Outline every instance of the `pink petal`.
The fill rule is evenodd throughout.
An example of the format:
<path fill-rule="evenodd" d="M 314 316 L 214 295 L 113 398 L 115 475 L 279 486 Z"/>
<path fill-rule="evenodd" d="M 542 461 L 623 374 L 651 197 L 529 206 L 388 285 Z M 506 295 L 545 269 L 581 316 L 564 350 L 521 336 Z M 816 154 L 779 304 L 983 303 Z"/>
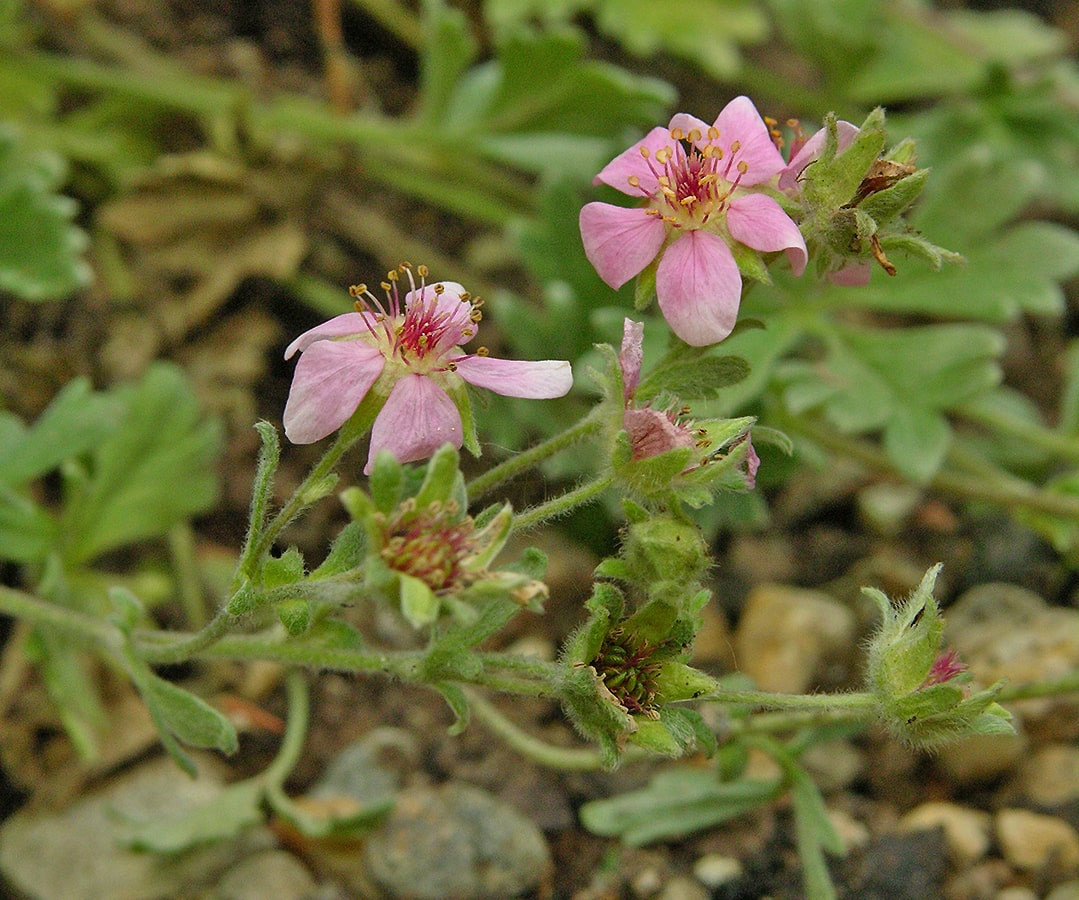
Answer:
<path fill-rule="evenodd" d="M 733 198 L 727 214 L 727 221 L 730 233 L 736 240 L 756 250 L 766 252 L 786 250 L 795 276 L 804 272 L 808 256 L 804 239 L 799 228 L 774 199 L 764 194 L 750 193 Z"/>
<path fill-rule="evenodd" d="M 719 342 L 729 335 L 735 324 L 741 296 L 741 277 L 730 249 L 722 238 L 709 232 L 698 230 L 686 233 L 666 249 L 657 270 L 656 292 L 659 305 L 667 322 L 678 337 L 692 346 L 705 346 Z"/>
<path fill-rule="evenodd" d="M 710 127 L 707 123 L 693 115 L 685 113 L 677 113 L 671 119 L 668 127 L 670 131 L 681 129 L 687 136 L 694 130 L 699 131 L 701 136 L 694 144 L 700 148 L 710 143 L 707 134 Z"/>
<path fill-rule="evenodd" d="M 745 162 L 748 167 L 740 182 L 743 187 L 767 182 L 784 168 L 785 163 L 774 143 L 766 125 L 753 103 L 748 97 L 740 96 L 730 101 L 720 113 L 714 124 L 719 131 L 719 142 L 726 153 L 734 142 L 738 142 L 740 147 L 733 157 L 734 163 Z"/>
<path fill-rule="evenodd" d="M 313 343 L 320 340 L 369 333 L 365 320 L 373 323 L 373 317 L 368 314 L 354 312 L 337 316 L 305 332 L 295 339 L 287 348 L 284 355 L 284 359 L 289 359 L 298 351 L 303 351 Z"/>
<path fill-rule="evenodd" d="M 650 158 L 654 158 L 656 151 L 662 148 L 673 146 L 675 142 L 671 139 L 668 129 L 656 126 L 645 137 L 617 156 L 598 173 L 592 181 L 597 185 L 603 183 L 631 196 L 641 198 L 655 194 L 658 190 L 659 186 L 650 164 L 641 154 L 641 148 L 645 146 L 650 152 Z M 639 179 L 639 187 L 630 186 L 628 179 L 635 176 Z"/>
<path fill-rule="evenodd" d="M 569 362 L 556 360 L 534 361 L 523 361 L 499 359 L 490 357 L 470 356 L 456 361 L 456 373 L 467 382 L 475 386 L 485 388 L 505 396 L 533 399 L 547 399 L 564 396 L 572 386 L 572 374 Z"/>
<path fill-rule="evenodd" d="M 778 186 L 783 191 L 797 190 L 799 187 L 798 178 L 809 163 L 817 159 L 823 149 L 826 139 L 826 129 L 820 129 L 810 138 L 805 143 L 791 159 L 780 175 Z M 859 132 L 860 128 L 847 121 L 839 120 L 837 124 L 838 152 L 842 153 L 851 143 Z"/>
<path fill-rule="evenodd" d="M 850 287 L 864 286 L 870 282 L 873 265 L 867 262 L 852 262 L 841 269 L 828 275 L 828 280 L 839 286 Z"/>
<path fill-rule="evenodd" d="M 644 325 L 625 317 L 623 338 L 619 358 L 619 365 L 622 371 L 624 391 L 624 399 L 628 401 L 638 386 L 643 357 L 643 339 Z"/>
<path fill-rule="evenodd" d="M 295 444 L 313 443 L 336 430 L 351 416 L 383 370 L 385 360 L 380 351 L 360 340 L 344 341 L 316 340 L 302 355 L 297 364 L 283 415 L 285 434 Z"/>
<path fill-rule="evenodd" d="M 399 462 L 405 463 L 428 458 L 446 442 L 461 448 L 463 432 L 460 414 L 450 397 L 427 376 L 408 374 L 397 381 L 373 425 L 368 460 L 363 473 L 369 474 L 376 456 L 381 449 L 388 449 Z"/>
<path fill-rule="evenodd" d="M 603 281 L 616 290 L 640 272 L 653 260 L 663 244 L 666 234 L 666 228 L 662 220 L 641 208 L 624 208 L 605 203 L 591 202 L 582 207 L 579 218 L 582 240 L 587 257 Z"/>

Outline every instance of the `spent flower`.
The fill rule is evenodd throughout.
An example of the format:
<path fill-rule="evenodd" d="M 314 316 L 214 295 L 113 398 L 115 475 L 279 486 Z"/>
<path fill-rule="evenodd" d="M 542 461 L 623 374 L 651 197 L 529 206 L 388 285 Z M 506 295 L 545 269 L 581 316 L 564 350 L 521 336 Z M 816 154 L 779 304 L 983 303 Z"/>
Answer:
<path fill-rule="evenodd" d="M 798 227 L 769 191 L 786 164 L 773 142 L 771 133 L 750 99 L 741 95 L 726 105 L 712 125 L 684 112 L 675 115 L 666 128 L 658 127 L 606 165 L 594 179 L 644 202 L 631 209 L 600 202 L 586 203 L 579 217 L 585 253 L 602 279 L 615 290 L 655 263 L 655 292 L 660 309 L 674 332 L 689 345 L 704 346 L 724 340 L 734 328 L 742 293 L 742 278 L 736 254 L 745 260 L 758 252 L 786 251 L 795 274 L 801 274 L 807 262 L 806 245 Z"/>
<path fill-rule="evenodd" d="M 382 286 L 387 301 L 382 302 L 362 284 L 351 288 L 357 311 L 338 316 L 301 334 L 286 348 L 285 359 L 301 352 L 283 417 L 286 435 L 293 443 L 313 443 L 343 426 L 366 400 L 372 400 L 378 410 L 373 422 L 369 456 L 364 471 L 368 475 L 379 450 L 388 449 L 400 463 L 428 458 L 444 442 L 478 452 L 465 383 L 507 396 L 534 399 L 562 397 L 573 384 L 569 362 L 557 360 L 521 361 L 492 358 L 482 346 L 474 353 L 465 353 L 461 346 L 477 336 L 481 301 L 455 282 L 426 283 L 427 268 L 418 266 L 419 285 L 409 264 L 389 272 Z M 410 289 L 401 296 L 400 274 L 407 276 Z"/>

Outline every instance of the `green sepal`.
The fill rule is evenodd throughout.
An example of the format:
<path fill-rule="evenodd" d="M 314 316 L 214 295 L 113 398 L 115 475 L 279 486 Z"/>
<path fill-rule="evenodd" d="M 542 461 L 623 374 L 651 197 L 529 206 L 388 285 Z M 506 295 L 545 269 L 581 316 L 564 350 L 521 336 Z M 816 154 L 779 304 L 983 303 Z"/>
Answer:
<path fill-rule="evenodd" d="M 565 641 L 562 657 L 566 665 L 585 665 L 590 663 L 596 658 L 613 623 L 620 620 L 624 607 L 624 596 L 620 590 L 613 585 L 605 583 L 595 583 L 593 589 L 593 593 L 585 605 L 590 614 L 588 619 Z"/>
<path fill-rule="evenodd" d="M 446 379 L 439 382 L 457 408 L 461 418 L 462 428 L 462 445 L 475 457 L 481 457 L 482 451 L 478 440 L 476 424 L 471 401 L 466 383 L 458 376 L 454 375 L 451 379 Z"/>
<path fill-rule="evenodd" d="M 443 444 L 432 456 L 426 466 L 424 480 L 415 498 L 417 509 L 424 509 L 434 503 L 444 506 L 457 493 L 458 483 L 463 480 L 459 469 L 459 452 L 450 444 Z"/>
<path fill-rule="evenodd" d="M 870 686 L 885 705 L 893 698 L 915 691 L 924 683 L 940 650 L 944 627 L 933 593 L 935 582 L 942 566 L 938 564 L 928 570 L 919 585 L 897 610 L 880 590 L 863 587 L 863 593 L 874 601 L 883 613 L 881 627 L 870 640 L 867 665 Z"/>
<path fill-rule="evenodd" d="M 280 621 L 290 636 L 297 637 L 306 633 L 312 624 L 313 614 L 311 604 L 308 600 L 301 598 L 279 602 L 275 606 L 275 611 Z"/>
<path fill-rule="evenodd" d="M 825 119 L 826 139 L 820 157 L 806 168 L 803 174 L 803 195 L 811 208 L 820 211 L 831 211 L 843 206 L 853 198 L 870 167 L 880 157 L 885 145 L 884 117 L 882 109 L 876 108 L 867 118 L 851 143 L 841 154 L 838 150 L 838 129 L 834 114 L 829 113 Z"/>
<path fill-rule="evenodd" d="M 729 245 L 739 271 L 744 278 L 766 285 L 771 285 L 773 282 L 767 266 L 757 251 L 737 241 L 734 241 Z"/>
<path fill-rule="evenodd" d="M 413 576 L 396 572 L 399 583 L 399 595 L 401 612 L 408 622 L 415 628 L 419 629 L 432 624 L 437 620 L 442 603 L 426 583 Z"/>
<path fill-rule="evenodd" d="M 311 574 L 312 579 L 326 578 L 355 569 L 362 565 L 366 554 L 367 541 L 365 529 L 360 522 L 350 521 L 342 529 L 334 540 L 325 559 Z M 366 497 L 358 488 L 354 490 Z M 374 509 L 372 504 L 369 508 Z"/>
<path fill-rule="evenodd" d="M 873 219 L 878 229 L 889 223 L 911 206 L 921 193 L 927 181 L 929 169 L 921 169 L 901 179 L 889 188 L 873 193 L 858 204 L 858 208 Z"/>
<path fill-rule="evenodd" d="M 674 758 L 682 756 L 685 751 L 684 745 L 673 735 L 668 727 L 661 720 L 637 716 L 636 721 L 637 727 L 629 736 L 629 741 L 654 754 Z"/>
<path fill-rule="evenodd" d="M 267 590 L 296 583 L 304 577 L 305 571 L 304 561 L 302 555 L 296 547 L 289 547 L 280 557 L 269 557 L 264 564 L 262 576 L 263 587 Z"/>
<path fill-rule="evenodd" d="M 439 682 L 432 685 L 443 697 L 446 701 L 454 715 L 454 721 L 449 727 L 447 733 L 451 736 L 456 736 L 461 734 L 467 729 L 470 719 L 471 708 L 465 693 L 459 685 L 448 682 Z"/>
<path fill-rule="evenodd" d="M 383 449 L 376 455 L 371 471 L 368 484 L 371 498 L 377 511 L 388 516 L 401 501 L 404 493 L 405 477 L 404 469 L 389 450 Z"/>
<path fill-rule="evenodd" d="M 643 311 L 650 305 L 656 295 L 656 275 L 659 263 L 663 253 L 659 253 L 654 260 L 645 267 L 637 277 L 634 288 L 634 310 Z"/>
<path fill-rule="evenodd" d="M 657 698 L 660 702 L 668 703 L 694 699 L 712 694 L 721 689 L 720 684 L 711 676 L 682 662 L 671 661 L 664 664 L 655 677 L 654 682 L 657 692 Z"/>
<path fill-rule="evenodd" d="M 621 555 L 630 570 L 632 581 L 644 585 L 663 580 L 679 581 L 687 585 L 697 585 L 709 565 L 707 550 L 696 526 L 689 522 L 656 515 L 653 519 L 630 524 Z"/>
<path fill-rule="evenodd" d="M 622 622 L 620 627 L 628 633 L 637 636 L 651 644 L 659 644 L 667 639 L 680 611 L 679 607 L 665 598 L 651 600 Z"/>

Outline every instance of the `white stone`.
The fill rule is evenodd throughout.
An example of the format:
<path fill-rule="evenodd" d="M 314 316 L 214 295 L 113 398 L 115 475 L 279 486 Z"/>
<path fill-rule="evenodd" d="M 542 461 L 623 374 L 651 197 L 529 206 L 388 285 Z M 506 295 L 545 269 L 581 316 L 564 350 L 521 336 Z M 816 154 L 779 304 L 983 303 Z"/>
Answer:
<path fill-rule="evenodd" d="M 693 870 L 694 877 L 706 887 L 713 890 L 738 879 L 744 874 L 744 868 L 737 858 L 714 853 L 710 853 L 701 857 L 694 863 Z"/>

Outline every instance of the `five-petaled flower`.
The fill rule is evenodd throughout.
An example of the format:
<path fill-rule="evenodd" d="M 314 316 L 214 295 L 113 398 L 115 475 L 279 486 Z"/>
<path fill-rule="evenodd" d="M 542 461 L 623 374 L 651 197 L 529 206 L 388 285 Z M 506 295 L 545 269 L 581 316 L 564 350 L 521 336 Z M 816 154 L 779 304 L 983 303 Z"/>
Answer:
<path fill-rule="evenodd" d="M 730 334 L 736 322 L 743 284 L 732 244 L 762 252 L 786 251 L 795 274 L 803 273 L 807 260 L 806 244 L 797 225 L 767 191 L 786 166 L 767 126 L 750 99 L 741 95 L 728 103 L 711 126 L 690 114 L 677 113 L 666 128 L 658 127 L 603 168 L 594 179 L 644 201 L 642 206 L 624 208 L 601 202 L 587 203 L 580 213 L 580 226 L 586 255 L 602 279 L 616 290 L 658 259 L 655 288 L 659 307 L 672 330 L 689 345 L 703 346 L 719 342 Z"/>
<path fill-rule="evenodd" d="M 387 298 L 384 304 L 362 285 L 351 288 L 357 311 L 338 316 L 298 336 L 285 351 L 286 360 L 301 351 L 283 416 L 285 434 L 294 444 L 313 443 L 343 426 L 371 391 L 384 402 L 372 426 L 367 475 L 379 450 L 387 449 L 402 463 L 428 458 L 445 442 L 460 448 L 464 439 L 461 405 L 468 403 L 464 382 L 508 396 L 543 400 L 563 396 L 573 385 L 568 361 L 515 361 L 489 357 L 485 348 L 467 355 L 460 346 L 476 336 L 481 303 L 456 282 L 425 283 L 426 267 L 417 267 L 421 282 L 417 287 L 411 267 L 406 264 L 389 273 L 382 286 Z M 401 298 L 398 283 L 400 273 L 406 274 L 411 289 Z"/>

